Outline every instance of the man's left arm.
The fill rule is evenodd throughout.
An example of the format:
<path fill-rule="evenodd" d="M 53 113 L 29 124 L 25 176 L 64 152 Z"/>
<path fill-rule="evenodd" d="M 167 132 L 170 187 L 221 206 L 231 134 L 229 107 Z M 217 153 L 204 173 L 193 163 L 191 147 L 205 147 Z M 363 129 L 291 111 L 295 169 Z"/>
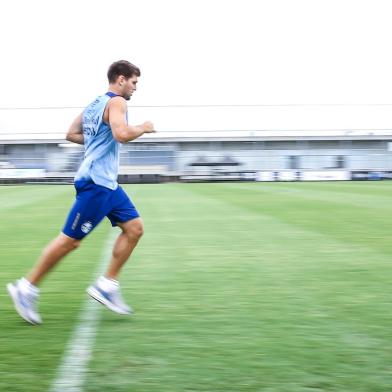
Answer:
<path fill-rule="evenodd" d="M 75 118 L 75 119 L 71 125 L 66 135 L 66 140 L 75 143 L 84 145 L 84 138 L 82 124 L 82 113 Z"/>

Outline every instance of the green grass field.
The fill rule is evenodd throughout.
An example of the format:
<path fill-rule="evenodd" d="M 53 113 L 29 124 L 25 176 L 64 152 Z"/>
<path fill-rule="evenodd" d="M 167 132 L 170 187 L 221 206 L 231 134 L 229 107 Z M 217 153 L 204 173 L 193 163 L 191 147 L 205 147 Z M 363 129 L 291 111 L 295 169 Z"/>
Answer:
<path fill-rule="evenodd" d="M 139 392 L 228 391 L 299 392 L 332 391 L 375 392 L 392 390 L 392 243 L 391 239 L 392 182 L 349 182 L 345 183 L 257 183 L 132 185 L 125 186 L 145 220 L 145 235 L 121 277 L 123 295 L 137 313 L 131 318 L 124 318 L 102 308 L 91 360 L 87 365 L 84 391 Z M 108 237 L 113 230 L 107 220 L 86 239 L 82 246 L 59 265 L 42 284 L 40 310 L 45 323 L 38 327 L 30 326 L 17 317 L 4 286 L 28 271 L 45 244 L 60 231 L 75 192 L 71 186 L 0 186 L 0 316 L 0 391 L 40 392 L 50 390 L 68 342 L 79 321 L 80 310 L 86 301 L 85 288 L 95 276 Z"/>

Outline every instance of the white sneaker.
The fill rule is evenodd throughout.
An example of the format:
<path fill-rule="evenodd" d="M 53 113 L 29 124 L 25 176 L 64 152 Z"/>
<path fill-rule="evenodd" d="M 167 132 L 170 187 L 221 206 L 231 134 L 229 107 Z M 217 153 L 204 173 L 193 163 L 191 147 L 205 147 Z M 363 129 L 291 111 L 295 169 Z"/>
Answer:
<path fill-rule="evenodd" d="M 28 289 L 21 289 L 20 285 L 20 281 L 13 283 L 8 283 L 6 287 L 7 287 L 8 292 L 13 301 L 16 310 L 21 317 L 25 320 L 31 324 L 37 325 L 42 323 L 42 320 L 37 310 L 37 303 L 39 295 L 38 290 Z"/>
<path fill-rule="evenodd" d="M 116 313 L 121 314 L 128 315 L 133 313 L 133 311 L 124 301 L 121 295 L 119 286 L 109 291 L 106 291 L 99 287 L 97 283 L 87 288 L 89 289 L 86 290 L 91 297 L 107 307 L 107 308 Z"/>

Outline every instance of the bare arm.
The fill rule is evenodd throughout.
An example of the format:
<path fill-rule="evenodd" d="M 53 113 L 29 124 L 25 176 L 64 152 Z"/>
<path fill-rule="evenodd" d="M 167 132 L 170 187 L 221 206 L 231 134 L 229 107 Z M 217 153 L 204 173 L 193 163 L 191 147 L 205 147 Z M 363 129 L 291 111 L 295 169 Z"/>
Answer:
<path fill-rule="evenodd" d="M 84 138 L 82 126 L 82 113 L 75 118 L 75 119 L 71 125 L 66 135 L 66 140 L 79 144 L 84 144 Z"/>
<path fill-rule="evenodd" d="M 131 126 L 126 123 L 126 113 L 127 109 L 126 102 L 122 97 L 115 97 L 110 100 L 108 106 L 109 123 L 112 130 L 113 136 L 117 141 L 123 143 L 131 141 L 139 137 L 145 133 L 150 133 L 155 132 L 154 127 L 152 123 L 148 121 L 140 125 Z"/>

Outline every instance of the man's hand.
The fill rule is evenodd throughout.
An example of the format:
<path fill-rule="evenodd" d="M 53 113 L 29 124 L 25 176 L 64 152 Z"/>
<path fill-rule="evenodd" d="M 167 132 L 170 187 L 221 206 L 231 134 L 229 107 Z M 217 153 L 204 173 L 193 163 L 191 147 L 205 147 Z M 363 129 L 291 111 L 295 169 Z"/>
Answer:
<path fill-rule="evenodd" d="M 139 126 L 143 129 L 144 133 L 152 133 L 156 132 L 154 128 L 153 122 L 147 121 L 142 124 Z"/>

